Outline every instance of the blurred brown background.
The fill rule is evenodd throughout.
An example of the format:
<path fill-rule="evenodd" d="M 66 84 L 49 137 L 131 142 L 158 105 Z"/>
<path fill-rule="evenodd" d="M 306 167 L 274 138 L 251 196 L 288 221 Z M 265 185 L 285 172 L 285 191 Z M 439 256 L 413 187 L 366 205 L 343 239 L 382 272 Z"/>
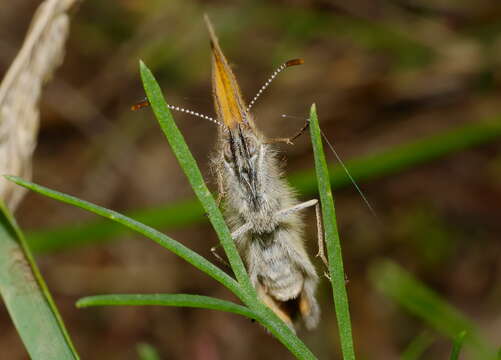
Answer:
<path fill-rule="evenodd" d="M 44 91 L 41 104 L 41 125 L 38 145 L 33 161 L 35 182 L 122 212 L 188 199 L 194 196 L 149 109 L 133 113 L 128 108 L 144 96 L 138 73 L 138 60 L 142 58 L 155 73 L 170 103 L 212 115 L 209 43 L 202 16 L 209 13 L 247 99 L 251 99 L 275 67 L 290 58 L 303 57 L 306 64 L 282 73 L 254 108 L 258 124 L 268 136 L 288 136 L 301 126 L 312 102 L 317 103 L 321 125 L 345 161 L 501 114 L 501 7 L 497 1 L 478 0 L 404 1 L 324 1 L 320 0 L 236 1 L 127 0 L 117 1 L 85 0 L 74 14 L 64 63 Z M 375 291 L 367 275 L 373 262 L 384 257 L 394 259 L 470 317 L 493 344 L 501 345 L 501 265 L 501 173 L 500 142 L 493 141 L 378 180 L 360 183 L 382 222 L 375 220 L 352 186 L 335 192 L 348 284 L 356 348 L 360 359 L 395 359 L 427 325 Z M 77 310 L 73 304 L 81 296 L 108 293 L 195 293 L 235 300 L 223 287 L 150 241 L 128 235 L 109 242 L 36 256 L 82 359 L 138 359 L 136 345 L 142 341 L 155 346 L 163 359 L 288 359 L 292 356 L 259 326 L 235 315 L 203 310 L 171 308 L 97 308 Z M 19 49 L 38 1 L 19 0 L 0 2 L 0 74 L 4 74 Z M 94 219 L 87 213 L 30 193 L 15 214 L 25 230 L 51 228 Z M 299 334 L 321 359 L 340 359 L 337 332 L 329 284 L 324 279 L 318 292 L 324 316 L 318 330 Z M 174 115 L 209 182 L 208 158 L 214 144 L 216 129 L 212 123 L 182 114 Z M 217 240 L 207 221 L 166 233 L 212 260 L 209 249 Z M 0 352 L 2 360 L 28 358 L 4 308 L 0 308 Z M 293 147 L 283 147 L 288 172 L 313 168 L 310 136 L 301 136 Z M 426 354 L 426 359 L 446 359 L 451 341 L 439 337 Z M 308 211 L 310 253 L 315 251 L 314 213 Z"/>

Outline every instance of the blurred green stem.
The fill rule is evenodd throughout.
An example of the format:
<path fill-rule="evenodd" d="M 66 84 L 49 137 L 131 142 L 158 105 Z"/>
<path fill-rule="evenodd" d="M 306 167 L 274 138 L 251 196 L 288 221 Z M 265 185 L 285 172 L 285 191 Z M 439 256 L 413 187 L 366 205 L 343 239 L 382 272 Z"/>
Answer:
<path fill-rule="evenodd" d="M 491 360 L 495 359 L 495 352 L 491 345 L 486 342 L 480 335 L 479 331 L 475 324 L 458 310 L 425 285 L 415 278 L 399 265 L 389 260 L 384 260 L 372 266 L 370 270 L 371 280 L 374 285 L 378 290 L 398 303 L 408 311 L 426 322 L 442 334 L 453 340 L 457 340 L 458 333 L 466 332 L 464 339 L 465 344 L 475 351 L 476 359 L 484 359 Z"/>
<path fill-rule="evenodd" d="M 454 340 L 450 358 L 450 360 L 458 360 L 463 343 L 466 336 L 466 331 L 461 331 Z"/>
<path fill-rule="evenodd" d="M 346 164 L 353 177 L 359 182 L 372 180 L 398 173 L 464 149 L 494 141 L 501 136 L 501 117 L 496 117 L 477 122 L 463 125 L 454 129 L 390 149 L 348 161 Z M 81 224 L 75 224 L 31 232 L 27 236 L 30 246 L 34 252 L 47 252 L 104 241 L 122 234 L 127 230 L 123 227 L 106 221 L 96 220 Z M 207 221 L 202 208 L 196 200 L 193 199 L 143 210 L 130 211 L 129 216 L 152 227 L 159 228 L 164 230 L 183 227 L 198 222 Z M 305 196 L 317 194 L 317 185 L 314 170 L 308 170 L 295 173 L 289 177 L 292 186 Z M 343 169 L 337 165 L 330 165 L 329 170 L 332 189 L 337 189 L 351 185 L 350 181 Z"/>
<path fill-rule="evenodd" d="M 436 339 L 436 336 L 432 335 L 429 330 L 425 330 L 418 335 L 411 341 L 407 347 L 402 353 L 400 360 L 416 360 L 420 359 L 423 354 L 431 345 Z"/>

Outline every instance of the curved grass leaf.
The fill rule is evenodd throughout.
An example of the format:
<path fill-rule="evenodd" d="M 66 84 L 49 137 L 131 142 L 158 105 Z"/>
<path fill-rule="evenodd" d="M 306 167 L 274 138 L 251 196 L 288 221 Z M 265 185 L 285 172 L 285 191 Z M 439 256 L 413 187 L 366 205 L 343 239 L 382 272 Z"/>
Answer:
<path fill-rule="evenodd" d="M 458 360 L 461 349 L 466 335 L 466 331 L 463 331 L 454 339 L 453 346 L 451 353 L 450 360 Z"/>
<path fill-rule="evenodd" d="M 495 358 L 495 352 L 493 348 L 482 339 L 477 328 L 468 318 L 430 289 L 416 279 L 397 264 L 388 260 L 376 264 L 370 270 L 371 280 L 375 287 L 385 295 L 393 299 L 408 311 L 418 317 L 425 321 L 439 332 L 453 340 L 461 332 L 466 331 L 465 344 L 471 347 L 475 351 L 476 359 L 487 359 L 491 360 Z"/>
<path fill-rule="evenodd" d="M 29 354 L 32 359 L 75 359 L 79 358 L 59 314 L 48 289 L 26 244 L 23 236 L 14 219 L 4 205 L 0 202 L 0 293 L 15 326 Z"/>
<path fill-rule="evenodd" d="M 436 339 L 436 336 L 432 335 L 429 331 L 424 331 L 414 338 L 403 352 L 400 358 L 402 360 L 419 360 L 424 353 L 433 343 Z"/>
<path fill-rule="evenodd" d="M 210 220 L 217 234 L 223 248 L 227 256 L 231 267 L 238 281 L 243 287 L 244 290 L 253 289 L 249 295 L 255 297 L 255 293 L 248 276 L 244 265 L 239 255 L 228 228 L 220 211 L 212 195 L 207 187 L 195 160 L 175 122 L 164 98 L 161 90 L 153 75 L 142 61 L 140 63 L 140 71 L 144 88 L 152 109 L 170 146 L 198 199 L 207 213 Z"/>
<path fill-rule="evenodd" d="M 236 281 L 206 259 L 177 241 L 158 231 L 123 215 L 115 211 L 107 209 L 72 196 L 55 191 L 14 176 L 4 176 L 8 179 L 28 189 L 54 199 L 80 208 L 114 221 L 127 227 L 132 230 L 137 232 L 152 240 L 185 260 L 197 268 L 215 279 L 237 295 L 242 297 L 242 292 L 240 287 Z"/>
<path fill-rule="evenodd" d="M 14 182 L 33 191 L 62 202 L 81 208 L 119 223 L 151 239 L 167 249 L 171 251 L 218 281 L 230 290 L 250 307 L 256 314 L 256 319 L 270 331 L 274 335 L 299 359 L 316 359 L 311 352 L 297 336 L 290 330 L 286 324 L 282 321 L 266 306 L 259 301 L 257 297 L 253 298 L 249 296 L 250 291 L 248 290 L 244 293 L 241 286 L 232 278 L 204 258 L 173 239 L 161 233 L 156 230 L 116 212 L 77 198 L 49 189 L 14 176 L 4 176 L 9 180 Z"/>
<path fill-rule="evenodd" d="M 102 295 L 85 297 L 79 300 L 76 305 L 80 308 L 95 306 L 165 306 L 186 307 L 217 310 L 223 311 L 245 316 L 251 319 L 256 319 L 256 315 L 249 309 L 243 306 L 227 301 L 211 297 L 187 294 L 115 294 L 111 295 Z"/>
<path fill-rule="evenodd" d="M 333 198 L 328 170 L 323 148 L 321 135 L 315 105 L 313 104 L 311 108 L 310 117 L 310 131 L 313 147 L 316 173 L 318 181 L 318 189 L 320 196 L 328 261 L 334 300 L 342 351 L 344 360 L 355 360 L 355 353 L 353 343 L 348 299 L 345 284 L 345 276 L 340 241 L 338 232 Z"/>
<path fill-rule="evenodd" d="M 346 165 L 352 175 L 359 183 L 399 173 L 414 167 L 462 150 L 468 148 L 496 140 L 501 136 L 501 117 L 495 117 L 464 125 L 437 134 L 373 154 L 346 161 Z M 117 236 L 125 232 L 126 228 L 110 222 L 99 220 L 94 220 L 84 224 L 60 226 L 56 228 L 40 230 L 29 233 L 27 237 L 31 248 L 35 252 L 48 252 L 86 244 L 100 242 Z M 172 229 L 207 220 L 203 210 L 198 201 L 192 199 L 171 204 L 130 212 L 129 216 L 152 227 L 166 229 Z M 310 170 L 293 173 L 288 179 L 293 187 L 305 196 L 317 194 L 318 190 L 316 177 L 314 172 Z M 331 186 L 333 190 L 352 185 L 343 168 L 338 165 L 330 165 L 329 170 Z"/>

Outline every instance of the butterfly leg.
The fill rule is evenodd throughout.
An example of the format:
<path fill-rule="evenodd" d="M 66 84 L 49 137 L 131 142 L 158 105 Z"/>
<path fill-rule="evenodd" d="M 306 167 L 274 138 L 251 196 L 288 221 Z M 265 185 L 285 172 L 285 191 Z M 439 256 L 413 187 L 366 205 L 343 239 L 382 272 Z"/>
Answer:
<path fill-rule="evenodd" d="M 210 252 L 211 250 L 212 255 L 220 262 L 224 265 L 228 267 L 230 267 L 229 263 L 217 253 L 217 249 L 221 246 L 219 243 L 218 245 L 211 247 Z"/>
<path fill-rule="evenodd" d="M 217 175 L 218 181 L 217 180 L 218 188 L 218 194 L 216 199 L 216 203 L 218 207 L 219 208 L 223 199 L 225 195 L 225 191 L 223 182 L 222 175 L 219 171 Z"/>
<path fill-rule="evenodd" d="M 313 206 L 319 203 L 317 199 L 313 199 L 282 210 L 276 213 L 280 217 L 284 217 L 290 214 L 301 210 L 305 208 Z M 241 226 L 231 233 L 232 239 L 236 242 L 238 242 L 240 237 L 249 231 L 252 227 L 252 223 L 248 222 Z M 212 248 L 211 247 L 211 251 L 216 249 L 219 245 Z"/>
<path fill-rule="evenodd" d="M 307 201 L 279 211 L 275 214 L 280 217 L 284 217 L 290 214 L 318 204 L 318 200 L 317 199 L 314 199 Z"/>
<path fill-rule="evenodd" d="M 327 270 L 324 272 L 324 276 L 330 280 L 329 271 L 329 264 L 327 258 L 325 254 L 325 243 L 323 231 L 322 220 L 322 216 L 320 204 L 318 201 L 315 206 L 316 219 L 317 225 L 317 237 L 318 251 L 315 257 L 320 257 L 325 266 Z"/>
<path fill-rule="evenodd" d="M 320 257 L 325 266 L 327 271 L 324 271 L 324 275 L 329 279 L 328 270 L 329 269 L 328 262 L 325 252 L 324 239 L 322 223 L 322 219 L 320 203 L 317 199 L 312 199 L 289 208 L 278 211 L 278 215 L 282 216 L 286 216 L 291 213 L 296 212 L 308 207 L 315 206 L 316 219 L 317 225 L 317 235 L 318 251 L 316 257 Z"/>
<path fill-rule="evenodd" d="M 218 186 L 218 192 L 216 200 L 216 204 L 218 208 L 219 208 L 225 195 L 225 192 L 221 173 L 218 172 L 217 176 L 218 180 L 217 182 Z M 217 249 L 222 245 L 218 244 L 210 248 L 211 253 L 214 257 L 225 266 L 229 267 L 229 266 L 228 262 L 221 257 L 217 252 Z"/>
<path fill-rule="evenodd" d="M 233 232 L 232 232 L 231 236 L 234 241 L 238 242 L 239 237 L 246 233 L 248 231 L 249 231 L 252 226 L 250 223 L 246 223 L 243 225 Z M 220 261 L 220 262 L 229 267 L 229 266 L 228 262 L 221 257 L 217 252 L 217 249 L 221 246 L 219 243 L 218 245 L 211 247 L 211 249 L 210 250 L 214 257 Z"/>
<path fill-rule="evenodd" d="M 309 126 L 310 120 L 308 119 L 310 118 L 306 119 L 305 124 L 300 128 L 296 134 L 291 137 L 285 138 L 272 138 L 267 140 L 266 142 L 269 143 L 283 142 L 290 145 L 293 145 L 294 140 L 301 136 Z"/>

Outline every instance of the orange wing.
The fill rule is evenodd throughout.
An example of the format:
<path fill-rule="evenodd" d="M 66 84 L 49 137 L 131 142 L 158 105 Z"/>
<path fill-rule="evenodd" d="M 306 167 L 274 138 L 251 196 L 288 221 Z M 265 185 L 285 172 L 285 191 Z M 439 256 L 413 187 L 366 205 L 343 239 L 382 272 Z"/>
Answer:
<path fill-rule="evenodd" d="M 247 121 L 246 106 L 243 100 L 240 89 L 238 85 L 235 77 L 220 47 L 212 25 L 207 15 L 205 15 L 205 19 L 210 36 L 212 52 L 212 79 L 213 93 L 216 110 L 219 120 L 223 122 L 230 130 L 239 124 Z"/>

